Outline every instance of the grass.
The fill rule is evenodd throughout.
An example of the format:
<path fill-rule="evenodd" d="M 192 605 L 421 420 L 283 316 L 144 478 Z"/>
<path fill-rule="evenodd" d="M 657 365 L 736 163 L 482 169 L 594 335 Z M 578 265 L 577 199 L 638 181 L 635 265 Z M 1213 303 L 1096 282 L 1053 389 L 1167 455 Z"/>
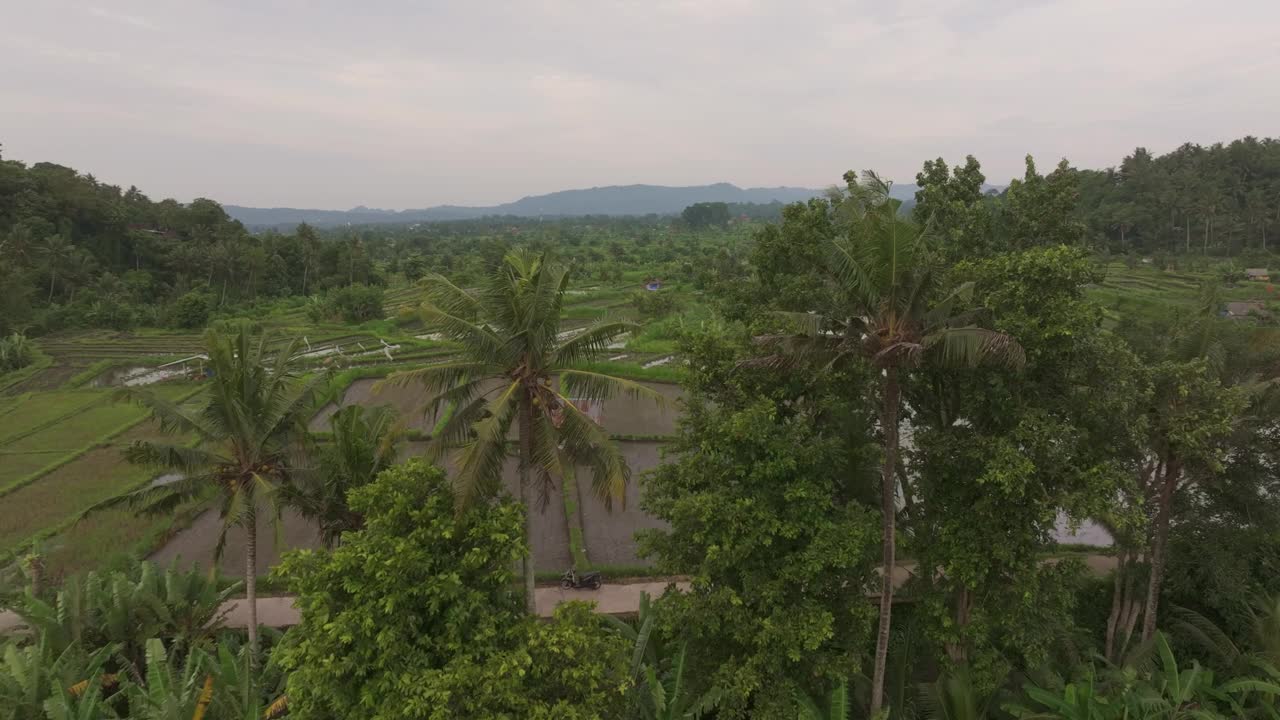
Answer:
<path fill-rule="evenodd" d="M 64 418 L 38 432 L 29 434 L 7 444 L 4 450 L 16 453 L 51 451 L 55 450 L 72 451 L 86 444 L 145 416 L 146 411 L 138 406 L 119 403 L 107 403 L 93 406 Z M 0 485 L 3 484 L 4 471 L 0 471 Z"/>
<path fill-rule="evenodd" d="M 71 519 L 90 506 L 129 491 L 150 479 L 154 470 L 128 463 L 118 447 L 108 446 L 93 449 L 72 461 L 5 495 L 4 507 L 20 511 L 0 514 L 0 554 L 9 552 L 29 539 Z"/>
<path fill-rule="evenodd" d="M 82 512 L 93 505 L 132 490 L 149 481 L 155 474 L 153 469 L 129 464 L 123 456 L 121 447 L 136 439 L 161 437 L 157 424 L 146 420 L 145 409 L 126 403 L 91 402 L 87 409 L 77 410 L 40 430 L 26 435 L 4 447 L 4 462 L 0 469 L 0 522 L 0 558 L 10 554 L 36 540 L 67 531 Z M 181 382 L 157 387 L 158 393 L 181 402 L 199 393 L 201 389 Z M 108 543 L 95 546 L 88 540 L 86 545 L 70 544 L 90 554 L 120 551 L 128 544 Z M 133 525 L 138 532 L 156 526 L 155 519 Z M 67 390 L 31 396 L 49 395 L 51 401 L 67 396 Z M 110 391 L 98 391 L 85 391 L 103 401 L 110 395 Z"/>
<path fill-rule="evenodd" d="M 0 450 L 6 450 L 5 445 L 11 441 L 38 431 L 50 424 L 104 398 L 103 392 L 86 390 L 30 393 L 19 397 L 0 416 Z"/>
<path fill-rule="evenodd" d="M 55 579 L 96 569 L 124 569 L 129 563 L 147 557 L 164 545 L 175 534 L 186 527 L 204 508 L 204 503 L 192 503 L 178 509 L 172 515 L 156 516 L 139 515 L 128 509 L 104 510 L 69 524 L 59 532 L 40 543 L 50 577 Z"/>

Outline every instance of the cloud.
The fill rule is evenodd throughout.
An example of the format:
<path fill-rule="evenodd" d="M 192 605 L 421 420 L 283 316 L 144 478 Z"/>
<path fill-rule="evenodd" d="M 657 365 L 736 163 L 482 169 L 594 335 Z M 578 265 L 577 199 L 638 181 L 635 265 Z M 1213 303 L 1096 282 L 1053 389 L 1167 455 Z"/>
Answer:
<path fill-rule="evenodd" d="M 996 181 L 1017 174 L 1028 151 L 1048 165 L 1064 155 L 1083 167 L 1115 164 L 1138 144 L 1163 151 L 1186 141 L 1209 142 L 1272 132 L 1280 110 L 1280 90 L 1270 79 L 1280 74 L 1280 6 L 1270 0 L 1239 0 L 1229 11 L 1188 0 L 918 0 L 912 3 L 745 0 L 537 0 L 513 5 L 372 0 L 357 7 L 338 0 L 180 3 L 134 0 L 88 5 L 66 0 L 19 4 L 0 36 L 0 66 L 19 70 L 0 74 L 0 131 L 6 157 L 61 162 L 158 196 L 211 196 L 228 203 L 333 207 L 487 203 L 564 188 L 629 182 L 827 185 L 848 168 L 870 167 L 909 181 L 926 157 L 976 155 Z"/>

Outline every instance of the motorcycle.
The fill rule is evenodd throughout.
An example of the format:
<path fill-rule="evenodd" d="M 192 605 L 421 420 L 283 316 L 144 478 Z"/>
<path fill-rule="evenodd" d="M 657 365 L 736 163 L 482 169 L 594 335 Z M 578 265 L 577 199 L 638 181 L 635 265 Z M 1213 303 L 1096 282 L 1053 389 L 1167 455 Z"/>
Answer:
<path fill-rule="evenodd" d="M 602 584 L 602 575 L 598 572 L 589 572 L 578 574 L 575 570 L 571 568 L 562 575 L 560 584 L 563 589 L 599 589 Z"/>

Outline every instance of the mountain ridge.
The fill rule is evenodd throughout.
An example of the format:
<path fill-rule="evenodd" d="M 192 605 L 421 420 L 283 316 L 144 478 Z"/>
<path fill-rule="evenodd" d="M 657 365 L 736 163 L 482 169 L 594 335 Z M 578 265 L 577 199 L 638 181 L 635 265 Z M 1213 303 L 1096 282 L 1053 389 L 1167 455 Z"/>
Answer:
<path fill-rule="evenodd" d="M 415 209 L 391 210 L 357 206 L 348 210 L 331 210 L 279 207 L 265 208 L 230 205 L 223 206 L 229 215 L 250 227 L 291 227 L 304 222 L 319 227 L 368 224 L 425 222 L 472 219 L 497 216 L 540 217 L 566 217 L 592 215 L 620 216 L 675 215 L 690 205 L 701 202 L 719 202 L 747 204 L 793 203 L 822 195 L 825 191 L 820 189 L 786 186 L 742 188 L 726 181 L 707 185 L 675 186 L 644 184 L 614 185 L 562 190 L 540 195 L 527 195 L 515 201 L 487 206 L 441 205 Z M 912 200 L 917 186 L 913 184 L 893 185 L 891 196 L 905 201 Z"/>

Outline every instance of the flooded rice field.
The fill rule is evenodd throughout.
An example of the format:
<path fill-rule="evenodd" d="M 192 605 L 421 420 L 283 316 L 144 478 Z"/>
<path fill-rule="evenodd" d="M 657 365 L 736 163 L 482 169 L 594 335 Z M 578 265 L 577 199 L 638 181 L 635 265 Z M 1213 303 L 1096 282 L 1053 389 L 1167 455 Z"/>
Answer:
<path fill-rule="evenodd" d="M 578 468 L 578 505 L 588 559 L 595 564 L 638 565 L 633 536 L 637 529 L 658 527 L 662 524 L 639 509 L 643 473 L 660 463 L 661 438 L 675 433 L 679 399 L 683 394 L 678 386 L 660 383 L 644 383 L 664 399 L 661 407 L 652 400 L 617 397 L 599 404 L 579 403 L 579 407 L 614 435 L 647 439 L 619 441 L 619 446 L 634 475 L 623 503 L 615 503 L 611 511 L 592 492 L 589 468 Z M 341 407 L 353 404 L 369 406 L 388 405 L 395 409 L 406 427 L 428 436 L 437 422 L 437 414 L 424 412 L 423 405 L 430 399 L 425 389 L 420 385 L 397 386 L 374 378 L 354 381 L 335 402 L 321 409 L 309 424 L 312 432 L 329 431 L 329 419 Z M 571 564 L 564 500 L 558 480 L 544 505 L 535 505 L 531 543 L 536 566 L 541 570 L 563 570 Z M 260 513 L 258 525 L 258 572 L 265 575 L 287 549 L 321 547 L 318 531 L 308 520 L 287 511 L 281 519 L 278 546 L 271 521 Z M 215 511 L 207 511 L 151 558 L 163 564 L 178 559 L 182 565 L 210 566 L 221 525 Z M 219 568 L 225 575 L 242 574 L 245 533 L 239 529 L 231 529 Z M 516 460 L 509 459 L 504 469 L 504 487 L 513 497 L 519 494 Z M 425 453 L 426 441 L 404 442 L 401 453 L 404 460 Z"/>
<path fill-rule="evenodd" d="M 663 397 L 666 404 L 660 407 L 651 400 L 618 397 L 593 406 L 581 402 L 580 407 L 615 436 L 621 436 L 617 443 L 634 475 L 623 503 L 615 503 L 611 511 L 592 493 L 589 469 L 578 468 L 577 503 L 588 561 L 597 565 L 632 566 L 646 564 L 638 555 L 634 535 L 638 530 L 662 527 L 662 522 L 641 511 L 640 502 L 646 472 L 662 462 L 663 437 L 674 435 L 682 391 L 678 386 L 660 383 L 644 383 Z M 422 410 L 429 397 L 421 385 L 398 386 L 375 379 L 364 379 L 353 382 L 336 402 L 322 409 L 309 424 L 312 431 L 328 431 L 330 418 L 339 407 L 354 404 L 369 406 L 388 405 L 396 410 L 407 427 L 428 436 L 439 418 Z M 558 480 L 544 505 L 535 505 L 531 547 L 539 571 L 562 570 L 571 565 L 565 504 Z M 321 546 L 316 527 L 296 514 L 286 513 L 281 521 L 278 546 L 268 518 L 260 517 L 258 572 L 263 575 L 277 562 L 283 550 Z M 220 525 L 216 512 L 206 512 L 152 558 L 164 563 L 181 557 L 183 564 L 211 565 Z M 1104 546 L 1112 544 L 1104 529 L 1087 522 L 1075 529 L 1061 519 L 1054 534 L 1059 542 Z M 219 568 L 226 574 L 242 574 L 244 533 L 235 528 L 229 532 L 225 554 Z M 504 487 L 513 497 L 519 494 L 516 461 L 510 458 L 504 469 Z M 425 440 L 403 443 L 402 458 L 421 456 L 426 450 Z"/>

